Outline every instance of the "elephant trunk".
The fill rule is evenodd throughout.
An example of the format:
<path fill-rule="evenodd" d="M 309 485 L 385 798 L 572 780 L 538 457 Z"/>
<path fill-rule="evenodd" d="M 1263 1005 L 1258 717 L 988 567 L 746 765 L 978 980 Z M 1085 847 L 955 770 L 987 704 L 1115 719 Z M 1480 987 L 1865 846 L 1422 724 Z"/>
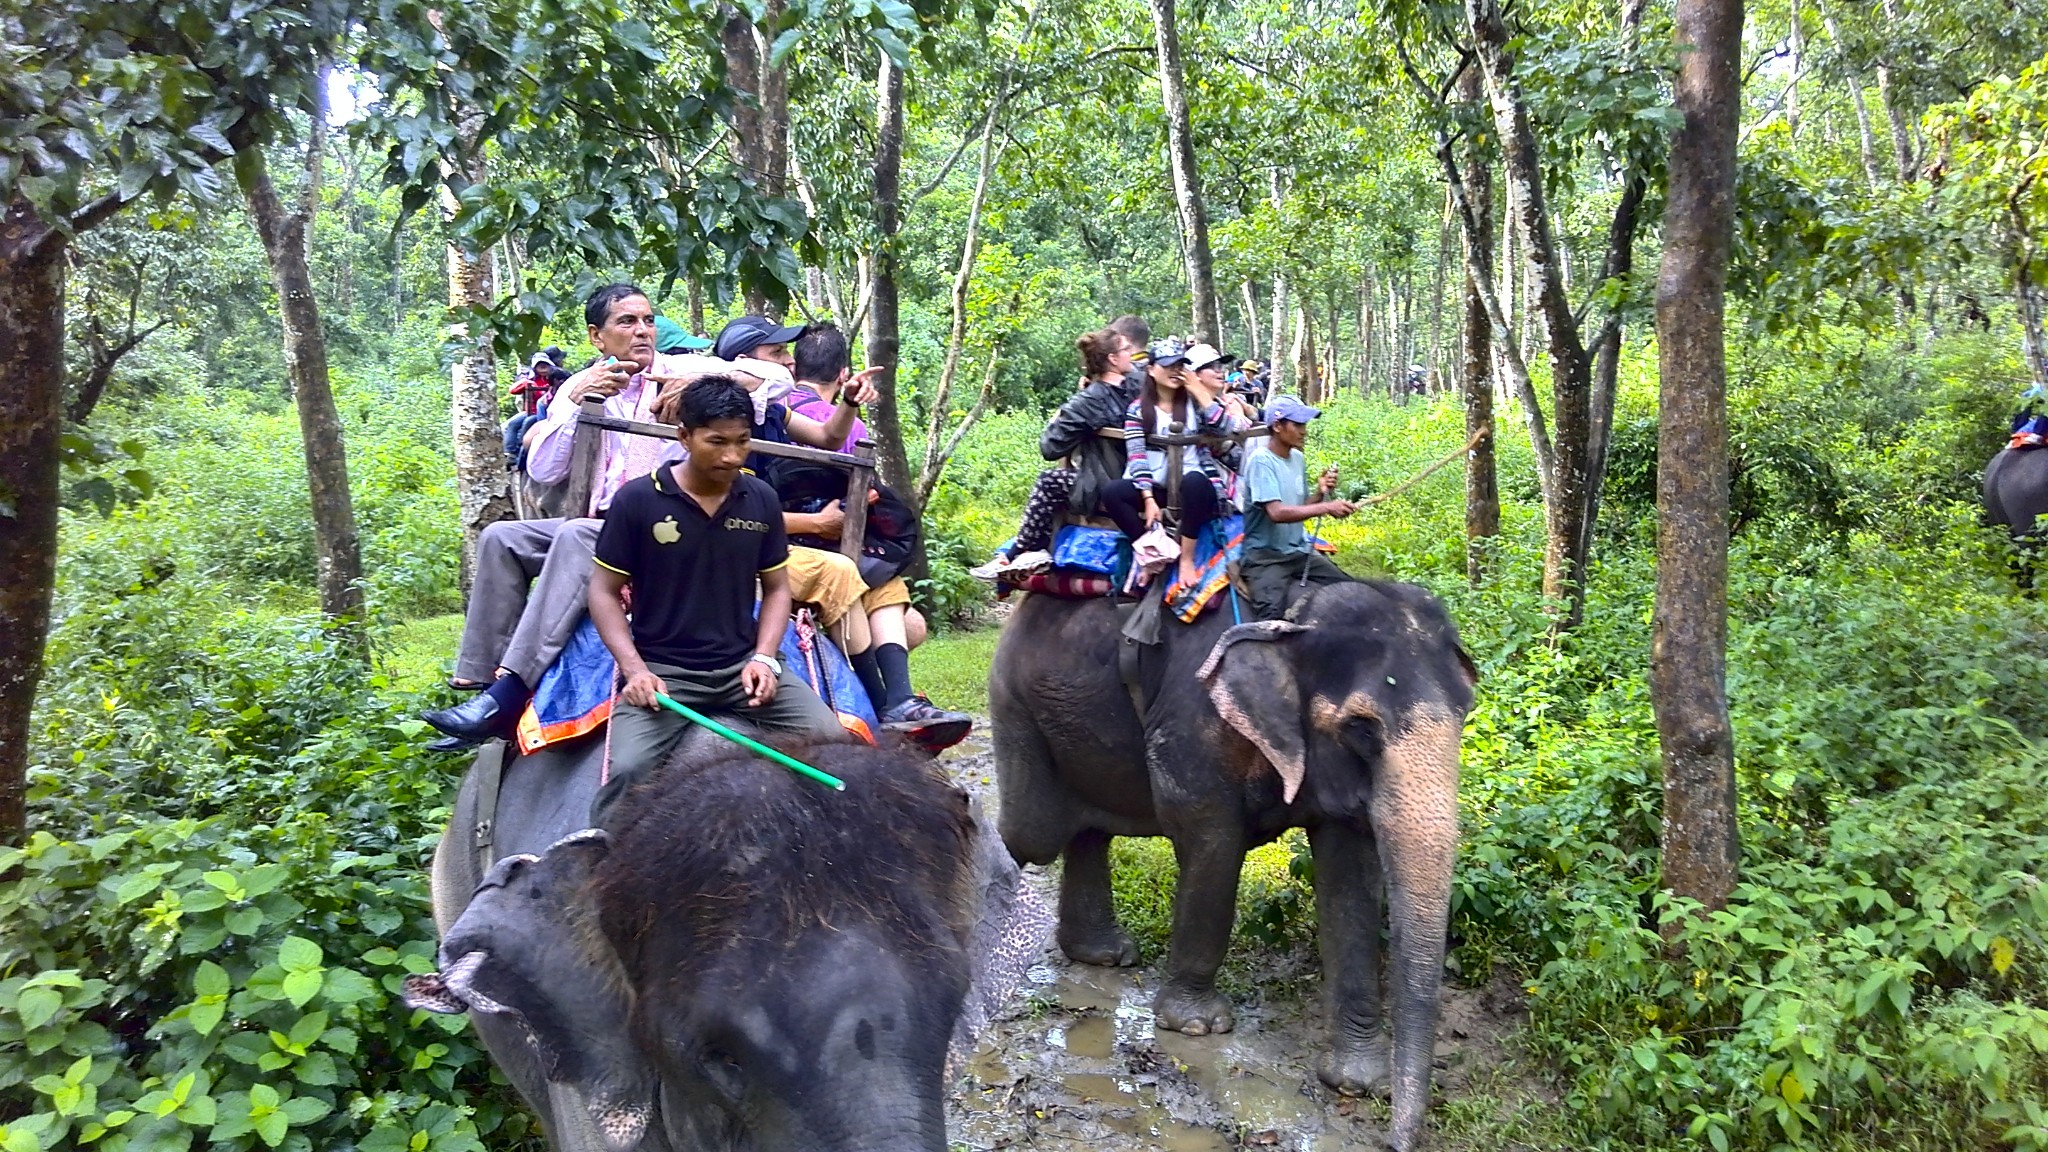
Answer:
<path fill-rule="evenodd" d="M 823 1126 L 821 1146 L 833 1152 L 947 1152 L 942 1085 L 934 1082 L 920 1088 L 927 1075 L 890 1076 L 884 1070 L 838 1096 L 831 1118 Z"/>
<path fill-rule="evenodd" d="M 1389 1014 L 1393 1028 L 1391 1073 L 1392 1123 L 1387 1144 L 1402 1152 L 1415 1147 L 1428 1106 L 1458 828 L 1457 791 L 1461 721 L 1454 713 L 1422 712 L 1386 744 L 1383 782 L 1373 801 L 1372 816 L 1388 886 L 1388 909 L 1391 932 Z"/>

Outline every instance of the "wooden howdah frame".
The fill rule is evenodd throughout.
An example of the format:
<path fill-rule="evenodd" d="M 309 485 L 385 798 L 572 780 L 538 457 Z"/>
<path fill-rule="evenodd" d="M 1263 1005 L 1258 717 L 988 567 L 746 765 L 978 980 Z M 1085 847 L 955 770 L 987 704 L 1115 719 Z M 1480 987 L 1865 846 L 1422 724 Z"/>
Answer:
<path fill-rule="evenodd" d="M 862 554 L 870 493 L 875 487 L 875 444 L 870 438 L 858 440 L 852 454 L 803 446 L 756 440 L 750 449 L 760 454 L 804 461 L 844 470 L 849 477 L 843 502 L 844 522 L 839 540 L 839 552 L 857 562 Z M 677 439 L 677 425 L 624 419 L 606 414 L 601 400 L 587 399 L 580 404 L 572 440 L 570 468 L 564 502 L 565 515 L 587 515 L 601 453 L 603 433 L 608 431 L 671 440 Z"/>

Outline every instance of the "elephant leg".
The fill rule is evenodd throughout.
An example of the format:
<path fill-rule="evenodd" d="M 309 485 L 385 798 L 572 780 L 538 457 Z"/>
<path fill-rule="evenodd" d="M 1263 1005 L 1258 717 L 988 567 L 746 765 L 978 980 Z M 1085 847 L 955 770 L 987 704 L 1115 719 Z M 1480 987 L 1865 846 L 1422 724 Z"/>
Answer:
<path fill-rule="evenodd" d="M 1137 962 L 1137 949 L 1133 939 L 1118 923 L 1113 906 L 1108 853 L 1111 836 L 1097 829 L 1083 829 L 1069 841 L 1063 856 L 1060 910 L 1057 941 L 1064 954 L 1076 962 L 1107 966 L 1130 966 Z"/>
<path fill-rule="evenodd" d="M 1327 822 L 1309 829 L 1316 881 L 1314 886 L 1325 1019 L 1330 1031 L 1330 1047 L 1318 1065 L 1320 1080 L 1340 1093 L 1356 1096 L 1387 1085 L 1391 1046 L 1382 1026 L 1380 934 L 1384 916 L 1383 876 L 1372 839 L 1355 828 Z"/>
<path fill-rule="evenodd" d="M 1228 999 L 1215 989 L 1215 977 L 1226 953 L 1234 924 L 1236 893 L 1245 851 L 1240 839 L 1217 831 L 1227 821 L 1207 821 L 1198 832 L 1174 837 L 1179 876 L 1174 902 L 1174 919 L 1167 981 L 1153 1002 L 1157 1026 L 1195 1036 L 1231 1031 L 1235 1024 Z"/>

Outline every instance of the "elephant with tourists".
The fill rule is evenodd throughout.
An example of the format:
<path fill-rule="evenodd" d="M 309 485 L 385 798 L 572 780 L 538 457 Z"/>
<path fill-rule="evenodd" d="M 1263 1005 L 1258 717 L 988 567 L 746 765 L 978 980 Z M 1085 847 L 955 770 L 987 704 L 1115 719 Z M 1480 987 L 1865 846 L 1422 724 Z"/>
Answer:
<path fill-rule="evenodd" d="M 1216 350 L 1154 341 L 1143 391 L 1124 406 L 1125 468 L 1097 500 L 1130 539 L 1170 521 L 1180 533 L 1167 578 L 1088 587 L 1090 595 L 1037 573 L 1021 582 L 997 560 L 996 578 L 1027 590 L 1007 621 L 991 668 L 990 699 L 1003 840 L 1020 863 L 1062 863 L 1057 943 L 1072 961 L 1103 965 L 1135 964 L 1138 949 L 1113 912 L 1108 849 L 1114 836 L 1164 836 L 1172 840 L 1179 875 L 1165 979 L 1152 1004 L 1156 1026 L 1197 1036 L 1232 1030 L 1236 1016 L 1215 981 L 1233 930 L 1239 874 L 1247 851 L 1300 827 L 1312 847 L 1328 1045 L 1317 1065 L 1321 1080 L 1341 1093 L 1391 1092 L 1393 1148 L 1414 1147 L 1427 1109 L 1458 827 L 1457 787 L 1461 734 L 1478 678 L 1444 606 L 1422 587 L 1354 579 L 1318 552 L 1304 522 L 1348 516 L 1357 505 L 1334 498 L 1334 468 L 1307 484 L 1306 433 L 1321 413 L 1291 397 L 1274 397 L 1258 427 L 1220 402 Z M 1056 415 L 1044 446 L 1075 424 L 1086 390 Z M 1177 465 L 1179 507 L 1171 509 L 1163 480 Z M 1381 929 L 1389 933 L 1387 994 L 1381 988 Z M 1139 567 L 1128 538 L 1118 564 Z M 1086 362 L 1092 380 L 1105 380 L 1100 362 Z M 1220 565 L 1230 578 L 1201 579 Z"/>

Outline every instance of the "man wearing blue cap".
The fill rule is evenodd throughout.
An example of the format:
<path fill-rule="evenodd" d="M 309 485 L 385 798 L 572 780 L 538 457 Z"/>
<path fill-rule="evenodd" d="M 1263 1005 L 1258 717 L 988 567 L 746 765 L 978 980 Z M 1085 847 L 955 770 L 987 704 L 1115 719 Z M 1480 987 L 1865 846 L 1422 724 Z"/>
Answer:
<path fill-rule="evenodd" d="M 1315 502 L 1307 501 L 1305 442 L 1307 424 L 1321 413 L 1291 396 L 1275 398 L 1266 410 L 1270 434 L 1266 443 L 1245 456 L 1247 507 L 1240 569 L 1259 619 L 1281 619 L 1292 597 L 1302 587 L 1349 581 L 1353 578 L 1313 548 L 1302 525 L 1323 515 L 1341 519 L 1356 511 L 1353 502 L 1331 498 L 1338 478 L 1334 466 L 1325 469 L 1318 482 Z"/>

